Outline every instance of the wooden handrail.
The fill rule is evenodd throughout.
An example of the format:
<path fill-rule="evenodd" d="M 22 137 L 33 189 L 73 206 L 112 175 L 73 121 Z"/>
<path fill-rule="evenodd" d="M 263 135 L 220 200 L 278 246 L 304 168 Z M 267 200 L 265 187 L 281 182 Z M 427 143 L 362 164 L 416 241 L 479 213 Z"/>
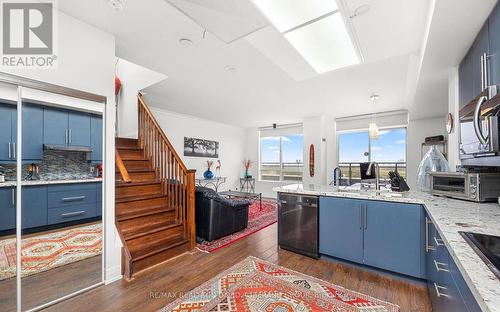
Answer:
<path fill-rule="evenodd" d="M 139 146 L 143 149 L 145 157 L 151 160 L 152 166 L 156 170 L 158 179 L 162 182 L 162 191 L 167 197 L 167 202 L 170 207 L 174 208 L 175 214 L 176 222 L 183 225 L 184 238 L 189 239 L 190 250 L 194 250 L 196 242 L 195 225 L 195 205 L 194 201 L 195 187 L 195 170 L 188 170 L 182 160 L 156 120 L 140 93 L 138 96 L 138 138 Z"/>
<path fill-rule="evenodd" d="M 115 159 L 116 165 L 118 168 L 124 182 L 129 183 L 131 182 L 131 179 L 127 170 L 124 164 L 118 151 L 117 149 L 115 152 Z"/>

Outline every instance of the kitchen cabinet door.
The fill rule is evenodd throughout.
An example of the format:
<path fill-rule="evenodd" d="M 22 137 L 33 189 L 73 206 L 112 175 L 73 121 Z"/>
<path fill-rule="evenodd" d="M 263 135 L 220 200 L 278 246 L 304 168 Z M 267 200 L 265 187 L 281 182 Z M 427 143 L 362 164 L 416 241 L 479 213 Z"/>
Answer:
<path fill-rule="evenodd" d="M 67 145 L 68 114 L 66 111 L 56 109 L 48 108 L 44 108 L 44 118 L 43 141 L 44 144 L 63 145 Z"/>
<path fill-rule="evenodd" d="M 419 205 L 406 204 L 377 201 L 365 201 L 366 212 L 364 227 L 364 263 L 368 265 L 408 275 L 419 278 L 425 278 L 425 263 L 423 250 L 424 242 L 424 220 L 423 207 Z"/>
<path fill-rule="evenodd" d="M 474 98 L 473 94 L 472 79 L 472 75 L 471 70 L 472 68 L 469 54 L 464 57 L 459 67 L 459 107 L 462 108 L 470 102 Z"/>
<path fill-rule="evenodd" d="M 12 144 L 12 114 L 13 106 L 9 104 L 0 104 L 0 123 L 1 127 L 0 136 L 0 161 L 9 161 L 13 160 L 12 147 L 11 142 Z"/>
<path fill-rule="evenodd" d="M 38 161 L 43 159 L 43 107 L 26 104 L 23 104 L 23 137 L 22 160 Z"/>
<path fill-rule="evenodd" d="M 37 227 L 47 225 L 47 186 L 41 185 L 43 186 L 29 186 L 23 187 L 22 192 L 22 229 Z"/>
<path fill-rule="evenodd" d="M 102 205 L 103 207 L 102 200 L 102 183 L 97 183 L 97 195 L 96 206 L 96 215 L 98 216 L 102 216 Z"/>
<path fill-rule="evenodd" d="M 481 30 L 475 40 L 470 52 L 471 71 L 472 83 L 473 98 L 478 96 L 482 92 L 481 79 L 481 57 L 484 53 L 489 54 L 488 24 L 487 22 Z"/>
<path fill-rule="evenodd" d="M 0 190 L 0 231 L 14 229 L 16 225 L 16 216 L 15 197 L 15 193 L 14 188 L 10 187 L 2 187 Z"/>
<path fill-rule="evenodd" d="M 488 65 L 490 76 L 490 84 L 500 86 L 500 2 L 495 8 L 491 14 L 488 22 L 489 24 L 489 56 L 489 67 Z"/>
<path fill-rule="evenodd" d="M 69 138 L 69 145 L 80 146 L 86 146 L 91 147 L 91 119 L 90 114 L 86 113 L 75 112 L 71 111 L 69 114 L 69 123 L 68 121 L 70 133 Z"/>
<path fill-rule="evenodd" d="M 102 162 L 102 135 L 103 128 L 102 127 L 102 117 L 97 115 L 91 115 L 91 147 L 93 151 L 91 154 L 91 160 L 94 162 Z"/>
<path fill-rule="evenodd" d="M 362 218 L 362 212 L 361 201 L 352 199 L 337 198 L 329 197 L 320 197 L 319 237 L 319 249 L 321 254 L 335 257 L 359 263 L 363 262 L 363 241 Z"/>

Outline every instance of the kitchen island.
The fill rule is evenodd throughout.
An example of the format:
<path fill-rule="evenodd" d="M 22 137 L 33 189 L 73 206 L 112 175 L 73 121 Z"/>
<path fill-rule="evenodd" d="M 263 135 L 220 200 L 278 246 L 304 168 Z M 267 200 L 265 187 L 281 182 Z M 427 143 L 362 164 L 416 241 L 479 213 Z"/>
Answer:
<path fill-rule="evenodd" d="M 440 197 L 436 197 L 420 192 L 395 193 L 389 192 L 359 191 L 319 185 L 309 185 L 295 184 L 276 188 L 277 193 L 297 194 L 315 196 L 322 198 L 339 198 L 365 200 L 371 201 L 420 205 L 425 209 L 426 215 L 434 225 L 438 235 L 445 246 L 477 303 L 483 311 L 500 311 L 500 281 L 480 258 L 459 233 L 459 231 L 467 231 L 484 234 L 500 236 L 500 206 L 496 203 L 485 203 L 481 204 Z"/>

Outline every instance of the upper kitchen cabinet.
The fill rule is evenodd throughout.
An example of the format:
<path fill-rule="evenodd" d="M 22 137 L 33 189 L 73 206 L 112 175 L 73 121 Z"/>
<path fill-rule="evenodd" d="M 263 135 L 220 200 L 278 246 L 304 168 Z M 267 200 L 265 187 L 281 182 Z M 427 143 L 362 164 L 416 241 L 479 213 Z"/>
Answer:
<path fill-rule="evenodd" d="M 102 162 L 103 157 L 102 156 L 102 138 L 103 140 L 102 116 L 98 115 L 92 115 L 91 118 L 91 149 L 92 147 L 91 160 L 94 162 Z"/>
<path fill-rule="evenodd" d="M 496 85 L 500 85 L 500 4 L 497 4 L 495 8 L 491 14 L 488 22 L 489 26 L 489 60 L 490 84 Z"/>
<path fill-rule="evenodd" d="M 44 123 L 43 109 L 42 107 L 28 104 L 23 104 L 22 111 L 23 109 L 23 126 L 22 137 L 23 135 L 22 144 L 22 159 L 31 161 L 42 160 L 43 156 L 43 121 Z"/>
<path fill-rule="evenodd" d="M 467 63 L 470 60 L 472 68 L 471 70 L 472 78 L 472 90 L 473 94 L 471 99 L 479 95 L 483 90 L 481 75 L 482 75 L 482 59 L 483 55 L 489 55 L 488 22 L 482 28 L 475 40 L 467 58 Z M 491 72 L 491 70 L 489 69 L 486 71 Z"/>
<path fill-rule="evenodd" d="M 51 108 L 44 108 L 44 122 L 43 143 L 46 144 L 62 145 L 83 146 L 90 146 L 90 135 L 91 121 L 90 114 L 72 111 L 68 111 Z"/>
<path fill-rule="evenodd" d="M 11 161 L 15 160 L 15 152 L 14 150 L 16 138 L 16 111 L 15 106 L 10 104 L 4 103 L 0 103 L 0 125 L 2 125 L 2 128 L 0 132 L 0 161 Z"/>
<path fill-rule="evenodd" d="M 468 54 L 462 61 L 459 68 L 459 104 L 461 108 L 467 104 L 474 98 L 473 94 L 472 77 L 472 70 L 471 61 Z"/>
<path fill-rule="evenodd" d="M 68 114 L 68 144 L 75 146 L 90 146 L 91 144 L 90 134 L 91 128 L 91 118 L 89 113 L 74 112 L 70 111 Z"/>

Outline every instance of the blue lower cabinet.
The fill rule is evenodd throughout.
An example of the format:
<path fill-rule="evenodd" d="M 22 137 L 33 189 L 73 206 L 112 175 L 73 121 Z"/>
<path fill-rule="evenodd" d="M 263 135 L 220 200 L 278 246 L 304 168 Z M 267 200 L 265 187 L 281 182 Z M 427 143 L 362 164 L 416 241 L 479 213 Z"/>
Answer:
<path fill-rule="evenodd" d="M 362 218 L 362 212 L 361 201 L 357 200 L 340 198 L 326 197 L 320 197 L 319 236 L 319 249 L 321 254 L 335 257 L 359 263 L 363 263 L 363 241 Z"/>
<path fill-rule="evenodd" d="M 48 190 L 48 208 L 50 209 L 60 207 L 66 207 L 78 205 L 96 204 L 96 183 L 83 183 L 79 184 L 69 184 L 53 185 L 49 185 Z"/>
<path fill-rule="evenodd" d="M 15 195 L 15 191 L 13 187 L 2 187 L 0 190 L 0 231 L 6 230 L 15 229 L 16 223 L 16 214 Z"/>
<path fill-rule="evenodd" d="M 23 187 L 21 192 L 22 202 L 22 229 L 25 229 L 43 226 L 47 226 L 47 186 L 43 185 L 44 186 L 29 186 Z"/>
<path fill-rule="evenodd" d="M 423 247 L 424 235 L 422 226 L 424 218 L 423 206 L 419 205 L 404 204 L 379 201 L 367 201 L 364 205 L 365 209 L 364 226 L 364 263 L 368 265 L 411 276 L 421 278 L 425 278 L 425 255 Z"/>
<path fill-rule="evenodd" d="M 48 209 L 48 223 L 49 225 L 67 222 L 96 217 L 96 206 L 94 202 L 93 204 L 81 205 L 77 205 L 66 207 L 61 207 L 50 209 Z"/>
<path fill-rule="evenodd" d="M 103 205 L 102 200 L 102 183 L 97 183 L 97 193 L 96 210 L 96 215 L 98 216 L 102 216 L 102 209 Z"/>

